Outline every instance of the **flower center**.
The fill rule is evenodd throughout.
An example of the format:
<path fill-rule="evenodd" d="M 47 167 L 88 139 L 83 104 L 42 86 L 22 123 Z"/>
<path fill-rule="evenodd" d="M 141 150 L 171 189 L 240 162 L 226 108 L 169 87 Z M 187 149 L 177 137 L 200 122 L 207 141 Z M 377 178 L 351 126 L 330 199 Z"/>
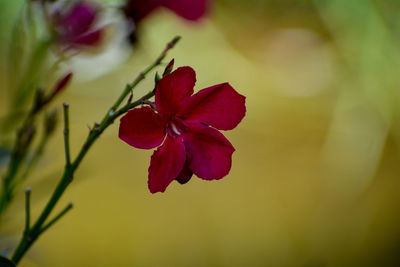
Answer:
<path fill-rule="evenodd" d="M 172 130 L 175 134 L 180 135 L 181 133 L 178 129 L 174 123 L 171 123 L 170 125 Z"/>
<path fill-rule="evenodd" d="M 174 137 L 181 135 L 182 133 L 186 131 L 186 126 L 184 122 L 181 118 L 175 117 L 173 117 L 168 123 L 167 128 L 167 132 L 169 136 Z"/>

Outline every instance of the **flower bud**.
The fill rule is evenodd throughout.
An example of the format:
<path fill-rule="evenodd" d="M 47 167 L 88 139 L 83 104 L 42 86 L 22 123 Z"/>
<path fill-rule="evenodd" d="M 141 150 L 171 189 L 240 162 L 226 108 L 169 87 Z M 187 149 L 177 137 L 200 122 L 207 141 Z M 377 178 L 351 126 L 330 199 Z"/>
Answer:
<path fill-rule="evenodd" d="M 45 135 L 49 136 L 53 134 L 57 126 L 58 120 L 58 113 L 57 109 L 52 109 L 51 111 L 47 112 L 46 112 L 44 120 L 44 127 Z"/>
<path fill-rule="evenodd" d="M 173 69 L 174 63 L 174 59 L 172 59 L 168 64 L 165 69 L 163 75 L 163 77 L 171 73 Z"/>
<path fill-rule="evenodd" d="M 54 89 L 54 94 L 56 94 L 63 90 L 68 84 L 70 81 L 73 75 L 73 73 L 72 72 L 68 72 L 64 77 L 59 80 L 58 81 L 55 86 Z"/>
<path fill-rule="evenodd" d="M 14 152 L 18 155 L 20 155 L 24 154 L 24 151 L 26 151 L 26 148 L 29 147 L 36 133 L 36 127 L 32 124 L 27 124 L 29 125 L 25 125 L 19 132 L 18 141 L 19 141 L 17 147 L 18 149 Z"/>
<path fill-rule="evenodd" d="M 33 112 L 36 112 L 40 110 L 46 101 L 45 98 L 45 93 L 43 88 L 41 87 L 39 87 L 36 92 L 34 97 L 33 108 Z"/>
<path fill-rule="evenodd" d="M 159 74 L 158 73 L 157 71 L 154 78 L 154 79 L 156 86 L 161 78 Z"/>

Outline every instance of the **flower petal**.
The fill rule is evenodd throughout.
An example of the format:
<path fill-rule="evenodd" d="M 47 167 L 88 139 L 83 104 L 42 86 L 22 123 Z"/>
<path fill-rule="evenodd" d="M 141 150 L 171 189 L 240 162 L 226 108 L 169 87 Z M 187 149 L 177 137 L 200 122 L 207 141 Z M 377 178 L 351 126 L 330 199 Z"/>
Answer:
<path fill-rule="evenodd" d="M 174 179 L 177 180 L 180 184 L 184 184 L 188 182 L 191 178 L 193 174 L 192 170 L 189 168 L 188 163 L 189 162 L 186 162 L 183 168 L 176 178 Z"/>
<path fill-rule="evenodd" d="M 151 157 L 151 161 L 149 169 L 149 176 L 148 185 L 151 193 L 164 192 L 167 187 L 178 175 L 181 171 L 184 166 L 186 159 L 186 154 L 185 147 L 180 137 L 174 138 L 167 137 L 163 145 L 158 148 Z"/>
<path fill-rule="evenodd" d="M 229 141 L 218 131 L 208 126 L 198 123 L 190 122 L 192 123 L 188 123 L 188 131 L 182 134 L 187 153 L 188 153 L 189 168 L 200 178 L 207 180 L 221 179 L 222 178 L 229 173 L 231 166 L 231 162 L 232 154 L 235 150 Z"/>
<path fill-rule="evenodd" d="M 130 145 L 136 147 L 136 148 L 147 149 L 153 148 L 161 144 L 164 138 L 165 134 L 165 123 L 161 120 L 160 116 L 156 113 L 149 106 L 144 106 L 144 107 L 132 109 L 126 115 L 122 117 L 120 121 L 119 134 L 119 138 L 121 139 Z"/>
<path fill-rule="evenodd" d="M 236 92 L 228 83 L 223 83 L 203 89 L 191 96 L 189 100 L 185 104 L 185 106 L 179 114 L 186 118 L 188 120 L 200 121 L 221 130 L 230 130 L 236 127 L 244 117 L 246 112 L 245 101 L 245 97 Z"/>
<path fill-rule="evenodd" d="M 94 31 L 86 33 L 77 37 L 73 42 L 75 44 L 80 45 L 91 46 L 95 46 L 99 44 L 102 41 L 103 37 L 103 29 L 99 29 Z"/>
<path fill-rule="evenodd" d="M 164 4 L 164 7 L 165 6 L 173 11 L 178 15 L 188 20 L 196 21 L 197 20 L 204 16 L 207 10 L 208 4 L 209 0 L 163 0 Z"/>
<path fill-rule="evenodd" d="M 165 119 L 169 119 L 171 115 L 176 114 L 186 99 L 193 94 L 193 88 L 195 84 L 196 80 L 196 76 L 194 70 L 189 67 L 180 67 L 168 75 L 164 77 L 158 82 L 155 94 L 155 101 L 156 107 L 160 115 Z"/>
<path fill-rule="evenodd" d="M 95 20 L 98 12 L 95 6 L 85 2 L 81 2 L 75 4 L 61 20 L 59 23 L 59 26 L 62 27 L 63 34 L 66 38 L 70 38 L 84 33 L 91 27 Z"/>

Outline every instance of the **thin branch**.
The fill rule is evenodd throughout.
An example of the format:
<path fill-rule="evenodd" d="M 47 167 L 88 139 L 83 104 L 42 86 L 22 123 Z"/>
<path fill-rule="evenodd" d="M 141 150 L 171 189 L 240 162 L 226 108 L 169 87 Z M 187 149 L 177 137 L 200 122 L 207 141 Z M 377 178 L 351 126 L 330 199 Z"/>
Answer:
<path fill-rule="evenodd" d="M 27 177 L 36 166 L 42 155 L 46 145 L 49 139 L 48 136 L 43 136 L 38 145 L 32 156 L 28 161 L 25 168 L 23 173 L 18 180 L 21 182 L 25 180 L 26 180 Z"/>
<path fill-rule="evenodd" d="M 25 227 L 24 234 L 27 235 L 28 235 L 30 228 L 30 202 L 31 188 L 27 188 L 25 191 Z"/>
<path fill-rule="evenodd" d="M 181 36 L 176 36 L 168 43 L 166 47 L 160 55 L 156 60 L 156 65 L 161 64 L 162 61 L 166 56 L 169 50 L 173 48 L 178 42 L 181 38 Z"/>
<path fill-rule="evenodd" d="M 169 42 L 159 56 L 152 65 L 148 66 L 145 70 L 141 72 L 138 76 L 131 84 L 127 84 L 125 89 L 123 92 L 114 104 L 110 110 L 111 116 L 113 112 L 115 112 L 126 97 L 131 91 L 140 81 L 144 79 L 146 74 L 147 74 L 156 66 L 161 65 L 162 61 L 166 56 L 169 50 L 173 48 L 181 38 L 180 36 L 176 36 Z"/>
<path fill-rule="evenodd" d="M 69 203 L 59 214 L 52 219 L 49 223 L 42 227 L 39 233 L 40 234 L 41 234 L 49 228 L 55 223 L 62 217 L 71 209 L 73 208 L 73 203 Z"/>
<path fill-rule="evenodd" d="M 64 117 L 64 142 L 65 150 L 66 168 L 68 168 L 71 164 L 70 154 L 69 135 L 69 104 L 67 103 L 63 103 Z"/>

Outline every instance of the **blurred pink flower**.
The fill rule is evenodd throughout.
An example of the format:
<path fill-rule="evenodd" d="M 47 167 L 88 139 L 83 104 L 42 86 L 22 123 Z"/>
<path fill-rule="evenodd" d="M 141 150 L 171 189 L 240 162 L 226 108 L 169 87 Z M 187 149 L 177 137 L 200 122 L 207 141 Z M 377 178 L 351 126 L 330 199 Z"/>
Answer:
<path fill-rule="evenodd" d="M 75 3 L 64 13 L 57 11 L 54 15 L 57 37 L 57 41 L 62 45 L 68 48 L 80 46 L 86 46 L 91 47 L 99 45 L 103 38 L 103 28 L 94 29 L 94 25 L 98 17 L 99 10 L 94 4 L 84 1 L 80 1 Z"/>
<path fill-rule="evenodd" d="M 205 15 L 209 7 L 209 3 L 212 0 L 128 0 L 126 4 L 123 9 L 127 17 L 133 20 L 136 25 L 143 19 L 155 10 L 160 7 L 165 7 L 171 10 L 181 17 L 188 20 L 194 21 L 198 20 Z"/>
<path fill-rule="evenodd" d="M 229 141 L 218 130 L 230 130 L 236 127 L 245 115 L 246 110 L 245 103 L 245 97 L 239 94 L 227 83 L 215 85 L 201 90 L 194 95 L 193 90 L 196 80 L 194 69 L 187 67 L 181 67 L 160 80 L 155 91 L 155 112 L 151 107 L 147 106 L 130 110 L 121 120 L 119 131 L 119 137 L 134 148 L 149 149 L 159 146 L 152 156 L 149 171 L 148 185 L 151 193 L 164 192 L 168 185 L 175 179 L 182 184 L 188 182 L 194 173 L 200 178 L 207 180 L 221 179 L 229 173 L 231 166 L 231 160 L 232 154 L 235 150 Z"/>

